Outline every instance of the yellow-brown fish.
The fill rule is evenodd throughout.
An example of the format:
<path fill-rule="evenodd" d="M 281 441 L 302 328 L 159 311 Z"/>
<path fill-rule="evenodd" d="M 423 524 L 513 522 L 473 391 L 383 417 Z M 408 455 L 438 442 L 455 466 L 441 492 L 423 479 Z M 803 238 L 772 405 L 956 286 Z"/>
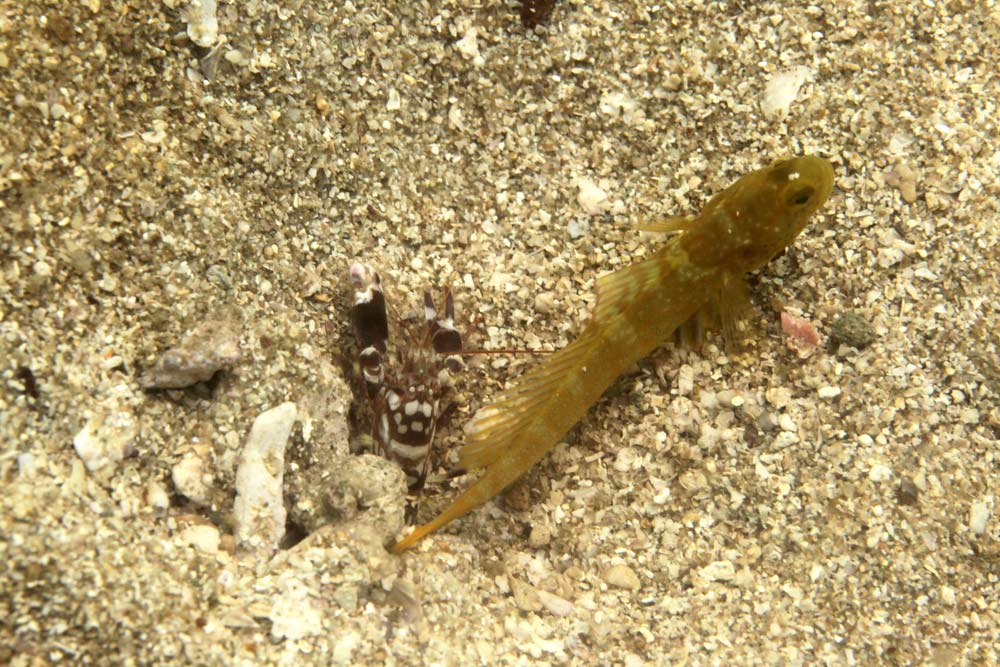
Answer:
<path fill-rule="evenodd" d="M 485 468 L 485 473 L 436 518 L 416 529 L 392 548 L 396 554 L 414 545 L 418 540 L 494 497 L 538 462 L 576 423 L 616 379 L 682 326 L 708 312 L 718 315 L 727 341 L 736 340 L 737 323 L 750 304 L 744 275 L 765 265 L 798 237 L 809 217 L 823 205 L 833 189 L 834 173 L 831 164 L 820 157 L 806 156 L 781 160 L 745 176 L 711 199 L 699 216 L 674 218 L 641 226 L 645 231 L 680 232 L 650 257 L 597 279 L 597 303 L 591 321 L 577 339 L 525 374 L 490 405 L 479 410 L 465 428 L 467 441 L 459 455 L 459 466 L 468 470 Z"/>

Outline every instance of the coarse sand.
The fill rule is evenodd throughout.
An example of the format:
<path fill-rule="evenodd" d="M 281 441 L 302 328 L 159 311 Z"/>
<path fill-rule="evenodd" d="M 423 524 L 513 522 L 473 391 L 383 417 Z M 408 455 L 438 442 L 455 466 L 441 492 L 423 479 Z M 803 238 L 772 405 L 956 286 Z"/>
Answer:
<path fill-rule="evenodd" d="M 558 0 L 550 20 L 531 30 L 520 23 L 520 2 L 252 0 L 0 0 L 0 665 L 50 665 L 997 665 L 1000 639 L 998 252 L 1000 229 L 1000 4 L 977 2 L 629 2 Z M 593 308 L 594 277 L 643 257 L 661 241 L 634 228 L 642 220 L 693 213 L 736 178 L 781 156 L 816 153 L 835 164 L 835 193 L 790 250 L 750 278 L 759 329 L 750 358 L 727 358 L 717 336 L 697 351 L 664 346 L 618 382 L 553 452 L 509 492 L 396 557 L 383 547 L 400 533 L 405 485 L 391 463 L 348 452 L 359 431 L 351 394 L 350 264 L 368 262 L 381 272 L 397 346 L 408 345 L 405 321 L 421 310 L 423 290 L 452 289 L 470 348 L 555 349 L 573 339 Z M 515 354 L 469 356 L 454 396 L 458 408 L 436 437 L 434 477 L 441 477 L 461 445 L 461 424 L 539 358 Z M 430 482 L 417 516 L 429 520 L 469 482 L 461 478 Z M 782 333 L 782 318 L 823 341 L 805 351 Z M 159 374 L 180 368 L 196 385 L 174 378 L 157 390 Z"/>

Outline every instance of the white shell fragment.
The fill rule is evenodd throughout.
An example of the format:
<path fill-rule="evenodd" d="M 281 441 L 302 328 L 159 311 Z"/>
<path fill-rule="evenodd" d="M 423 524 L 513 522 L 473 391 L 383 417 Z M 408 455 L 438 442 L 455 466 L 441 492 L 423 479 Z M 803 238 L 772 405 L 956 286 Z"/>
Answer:
<path fill-rule="evenodd" d="M 553 615 L 559 617 L 569 616 L 574 610 L 573 603 L 563 598 L 543 590 L 539 589 L 537 592 L 538 599 L 542 606 Z"/>
<path fill-rule="evenodd" d="M 478 37 L 476 28 L 470 27 L 463 37 L 455 43 L 455 48 L 467 59 L 475 60 L 480 59 L 480 54 L 478 44 Z"/>
<path fill-rule="evenodd" d="M 624 564 L 617 564 L 606 570 L 603 577 L 606 583 L 611 587 L 626 590 L 636 591 L 640 588 L 641 584 L 639 577 L 632 568 Z"/>
<path fill-rule="evenodd" d="M 74 449 L 88 470 L 92 472 L 119 462 L 134 451 L 134 443 L 137 433 L 136 421 L 125 398 L 129 392 L 127 386 L 120 385 L 112 391 L 112 396 L 95 409 L 82 429 L 74 436 L 73 443 Z"/>
<path fill-rule="evenodd" d="M 626 93 L 614 91 L 616 92 L 607 92 L 603 94 L 599 102 L 599 110 L 604 114 L 614 119 L 621 119 L 627 125 L 633 125 L 644 119 L 644 114 L 637 101 L 631 96 Z"/>
<path fill-rule="evenodd" d="M 208 505 L 210 501 L 211 488 L 213 476 L 209 463 L 209 448 L 205 446 L 198 446 L 185 453 L 171 468 L 171 479 L 176 491 L 198 505 Z"/>
<path fill-rule="evenodd" d="M 892 472 L 890 468 L 882 464 L 875 464 L 870 468 L 868 476 L 871 481 L 878 483 L 887 481 L 892 478 Z"/>
<path fill-rule="evenodd" d="M 805 66 L 798 66 L 777 74 L 766 84 L 761 105 L 762 111 L 768 119 L 780 119 L 786 115 L 797 96 L 802 85 L 812 77 L 812 70 Z"/>
<path fill-rule="evenodd" d="M 390 88 L 386 105 L 386 109 L 389 111 L 395 111 L 400 109 L 402 105 L 399 92 L 394 88 Z"/>
<path fill-rule="evenodd" d="M 153 367 L 139 379 L 140 386 L 146 389 L 174 389 L 187 387 L 210 379 L 217 371 L 229 369 L 238 364 L 242 357 L 239 339 L 239 328 L 236 322 L 229 320 L 207 320 L 186 335 L 179 346 L 164 353 Z"/>
<path fill-rule="evenodd" d="M 309 591 L 302 583 L 291 577 L 283 579 L 283 590 L 275 598 L 268 617 L 272 622 L 271 635 L 275 640 L 285 639 L 298 640 L 306 637 L 320 634 L 322 630 L 323 606 L 320 601 L 311 596 Z"/>
<path fill-rule="evenodd" d="M 234 517 L 237 539 L 241 545 L 255 549 L 276 550 L 284 534 L 286 518 L 286 510 L 283 503 L 283 479 L 285 450 L 292 426 L 297 418 L 296 403 L 286 402 L 259 415 L 256 419 L 247 438 L 236 474 L 236 497 L 234 505 Z"/>
<path fill-rule="evenodd" d="M 218 550 L 221 538 L 218 528 L 210 524 L 196 524 L 187 527 L 181 532 L 180 537 L 182 542 L 203 552 L 211 554 L 216 553 Z"/>
<path fill-rule="evenodd" d="M 608 195 L 598 184 L 589 179 L 581 177 L 576 179 L 575 183 L 579 190 L 578 195 L 578 202 L 585 212 L 591 215 L 601 215 L 610 207 L 610 201 Z"/>
<path fill-rule="evenodd" d="M 990 515 L 990 509 L 986 499 L 979 499 L 970 505 L 969 518 L 969 528 L 972 533 L 977 534 L 983 534 L 986 530 L 987 525 Z"/>
<path fill-rule="evenodd" d="M 735 578 L 736 574 L 735 566 L 731 561 L 725 560 L 712 562 L 698 570 L 699 576 L 708 581 L 729 581 Z"/>
<path fill-rule="evenodd" d="M 205 48 L 212 48 L 218 41 L 218 22 L 216 14 L 217 7 L 215 0 L 191 0 L 183 14 L 183 18 L 187 24 L 187 34 L 194 43 Z"/>

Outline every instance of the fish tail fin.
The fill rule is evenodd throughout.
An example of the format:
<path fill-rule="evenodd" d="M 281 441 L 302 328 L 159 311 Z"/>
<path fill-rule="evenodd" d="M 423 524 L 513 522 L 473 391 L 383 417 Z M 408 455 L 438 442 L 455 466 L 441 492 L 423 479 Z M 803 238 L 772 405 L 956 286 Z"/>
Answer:
<path fill-rule="evenodd" d="M 542 363 L 518 378 L 515 385 L 507 389 L 491 404 L 480 409 L 465 426 L 466 443 L 459 453 L 458 467 L 469 469 L 483 468 L 491 465 L 499 458 L 544 440 L 535 433 L 528 434 L 529 427 L 535 430 L 544 426 L 541 422 L 553 408 L 553 401 L 565 383 L 574 381 L 599 341 L 592 330 L 588 329 L 568 346 L 550 356 Z M 562 434 L 552 436 L 557 440 Z"/>
<path fill-rule="evenodd" d="M 398 554 L 412 547 L 419 541 L 452 521 L 461 517 L 491 499 L 520 476 L 521 472 L 515 463 L 500 461 L 491 466 L 470 486 L 437 516 L 429 522 L 416 527 L 412 532 L 390 548 L 392 552 Z"/>

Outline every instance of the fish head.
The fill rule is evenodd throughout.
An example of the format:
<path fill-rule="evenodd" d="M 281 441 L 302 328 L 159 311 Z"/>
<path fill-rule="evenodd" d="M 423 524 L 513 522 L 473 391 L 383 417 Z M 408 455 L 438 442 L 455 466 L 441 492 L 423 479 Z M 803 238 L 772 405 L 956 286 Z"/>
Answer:
<path fill-rule="evenodd" d="M 770 165 L 746 175 L 713 198 L 706 207 L 696 231 L 686 242 L 691 258 L 698 264 L 720 266 L 735 275 L 758 269 L 787 247 L 803 230 L 808 220 L 825 202 L 832 192 L 834 177 L 832 165 L 824 159 L 814 156 L 802 156 L 775 161 Z"/>
<path fill-rule="evenodd" d="M 745 229 L 736 236 L 744 240 L 744 244 L 733 261 L 744 265 L 734 268 L 738 271 L 751 271 L 760 268 L 792 243 L 805 227 L 809 218 L 829 199 L 834 183 L 833 166 L 826 160 L 813 155 L 779 160 L 751 175 L 758 177 L 747 197 L 747 214 L 741 217 Z"/>

